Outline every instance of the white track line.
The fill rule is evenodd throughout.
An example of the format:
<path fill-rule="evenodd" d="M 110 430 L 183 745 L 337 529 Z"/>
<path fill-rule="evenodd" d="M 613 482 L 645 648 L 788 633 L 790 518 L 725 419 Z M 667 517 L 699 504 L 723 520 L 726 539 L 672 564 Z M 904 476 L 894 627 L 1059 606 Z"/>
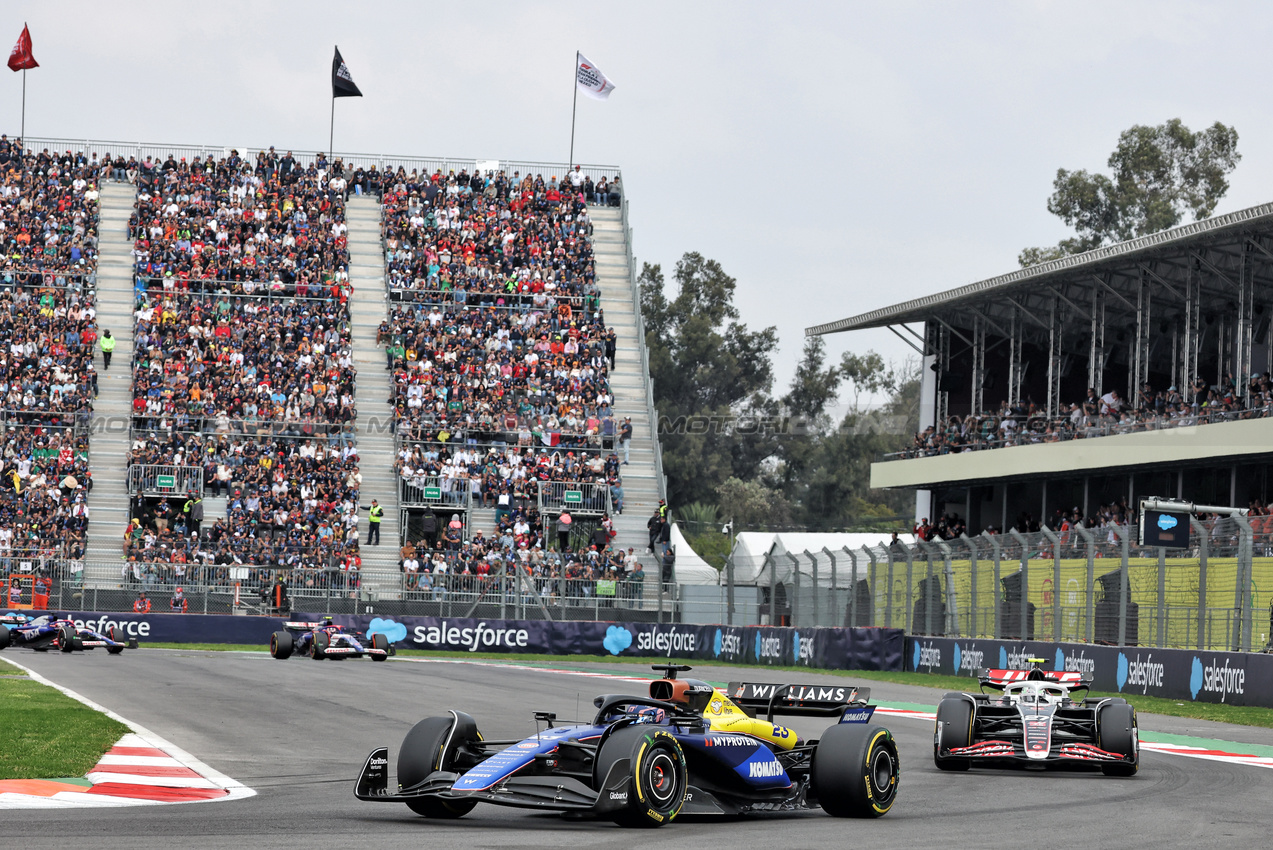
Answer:
<path fill-rule="evenodd" d="M 91 806 L 172 805 L 190 802 L 212 802 L 243 799 L 257 794 L 254 790 L 221 773 L 155 733 L 69 689 L 49 680 L 23 664 L 6 657 L 5 661 L 24 671 L 33 680 L 53 688 L 67 696 L 125 725 L 147 745 L 167 752 L 181 765 L 198 773 L 203 779 L 180 783 L 183 787 L 224 788 L 228 794 L 211 800 L 173 802 L 163 802 L 118 798 L 76 792 L 55 795 L 51 798 L 38 798 L 18 794 L 0 795 L 0 809 L 58 806 L 58 798 L 62 798 L 68 803 L 86 807 Z M 150 785 L 168 785 L 154 777 L 146 777 Z M 130 759 L 131 763 L 143 764 L 146 757 L 137 757 L 140 761 Z M 135 784 L 140 777 L 132 776 L 130 780 Z M 131 781 L 119 778 L 113 778 L 109 781 Z M 209 784 L 194 784 L 202 781 Z"/>

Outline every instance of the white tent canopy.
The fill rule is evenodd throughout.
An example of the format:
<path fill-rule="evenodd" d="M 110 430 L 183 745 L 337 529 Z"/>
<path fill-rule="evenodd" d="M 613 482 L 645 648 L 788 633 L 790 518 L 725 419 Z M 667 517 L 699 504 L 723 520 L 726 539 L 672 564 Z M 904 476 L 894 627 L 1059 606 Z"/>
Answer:
<path fill-rule="evenodd" d="M 686 540 L 677 523 L 672 523 L 670 542 L 675 554 L 675 577 L 678 584 L 705 585 L 720 585 L 721 573 L 709 564 L 695 552 Z"/>
<path fill-rule="evenodd" d="M 856 561 L 860 578 L 865 577 L 864 572 L 868 562 L 863 546 L 870 547 L 880 555 L 893 536 L 887 532 L 865 533 L 794 533 L 744 532 L 737 535 L 731 554 L 735 583 L 739 585 L 768 584 L 772 580 L 781 583 L 791 582 L 794 568 L 791 556 L 795 556 L 801 575 L 801 583 L 812 583 L 816 565 L 817 584 L 824 587 L 845 586 L 851 579 Z M 765 568 L 767 554 L 774 576 Z"/>

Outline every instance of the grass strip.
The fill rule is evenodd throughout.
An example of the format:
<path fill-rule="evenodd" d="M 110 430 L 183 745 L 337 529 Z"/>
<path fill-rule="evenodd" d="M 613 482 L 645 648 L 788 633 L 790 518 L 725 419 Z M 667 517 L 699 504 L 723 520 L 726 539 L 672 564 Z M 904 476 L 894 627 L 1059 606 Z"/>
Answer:
<path fill-rule="evenodd" d="M 23 677 L 27 675 L 25 671 L 7 662 L 0 660 L 0 675 L 6 676 Z"/>
<path fill-rule="evenodd" d="M 125 725 L 47 686 L 34 681 L 14 678 L 0 680 L 0 739 L 0 779 L 43 779 L 61 777 L 81 777 L 97 764 L 102 755 L 129 730 Z"/>
<path fill-rule="evenodd" d="M 649 657 L 595 656 L 561 656 L 545 654 L 523 654 L 401 649 L 396 652 L 401 657 L 443 658 L 508 662 L 523 666 L 548 665 L 561 669 L 587 670 L 582 664 L 613 663 L 645 668 L 633 671 L 633 675 L 646 675 L 653 663 L 671 663 L 702 667 L 756 667 L 725 662 L 688 659 L 661 659 Z M 1266 728 L 1273 728 L 1273 708 L 1188 702 L 1137 694 L 1092 691 L 1090 696 L 1122 696 L 1140 712 Z M 929 688 L 935 691 L 979 691 L 976 679 L 925 673 L 819 669 L 803 667 L 771 665 L 764 668 L 778 672 L 830 675 L 869 681 L 880 681 Z M 267 652 L 267 645 L 146 643 L 147 648 Z M 934 693 L 933 705 L 940 699 L 940 694 Z"/>

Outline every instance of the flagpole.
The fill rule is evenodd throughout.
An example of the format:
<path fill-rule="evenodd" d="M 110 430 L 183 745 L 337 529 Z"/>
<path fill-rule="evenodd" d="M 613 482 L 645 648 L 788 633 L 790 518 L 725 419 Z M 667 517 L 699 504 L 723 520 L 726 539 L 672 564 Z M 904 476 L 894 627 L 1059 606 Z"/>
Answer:
<path fill-rule="evenodd" d="M 331 122 L 329 134 L 329 163 L 332 158 L 334 149 L 333 147 L 334 137 L 334 105 L 336 97 L 333 90 L 331 114 Z"/>
<path fill-rule="evenodd" d="M 574 92 L 572 103 L 572 120 L 571 133 L 570 156 L 568 163 L 568 171 L 573 165 L 573 151 L 575 131 L 575 122 L 577 106 L 578 82 L 578 77 L 579 51 L 577 51 L 573 72 L 574 80 L 573 88 Z"/>

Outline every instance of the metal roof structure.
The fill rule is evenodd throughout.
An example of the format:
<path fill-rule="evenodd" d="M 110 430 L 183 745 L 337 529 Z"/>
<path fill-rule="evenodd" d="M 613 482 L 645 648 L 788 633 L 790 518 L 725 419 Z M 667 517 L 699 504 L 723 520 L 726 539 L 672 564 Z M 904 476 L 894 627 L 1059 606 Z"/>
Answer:
<path fill-rule="evenodd" d="M 1183 312 L 1189 286 L 1196 281 L 1202 304 L 1232 301 L 1236 313 L 1244 276 L 1254 284 L 1254 302 L 1273 301 L 1273 203 L 1269 203 L 1204 220 L 1077 255 L 1070 256 L 931 295 L 806 329 L 807 337 L 935 320 L 949 326 L 970 327 L 975 317 L 1003 330 L 1012 316 L 1024 314 L 1034 326 L 1034 336 L 1045 337 L 1049 328 L 1040 318 L 1058 302 L 1071 319 L 1091 320 L 1093 296 L 1106 297 L 1109 321 L 1137 317 L 1141 285 L 1148 282 L 1155 298 L 1155 319 Z"/>

